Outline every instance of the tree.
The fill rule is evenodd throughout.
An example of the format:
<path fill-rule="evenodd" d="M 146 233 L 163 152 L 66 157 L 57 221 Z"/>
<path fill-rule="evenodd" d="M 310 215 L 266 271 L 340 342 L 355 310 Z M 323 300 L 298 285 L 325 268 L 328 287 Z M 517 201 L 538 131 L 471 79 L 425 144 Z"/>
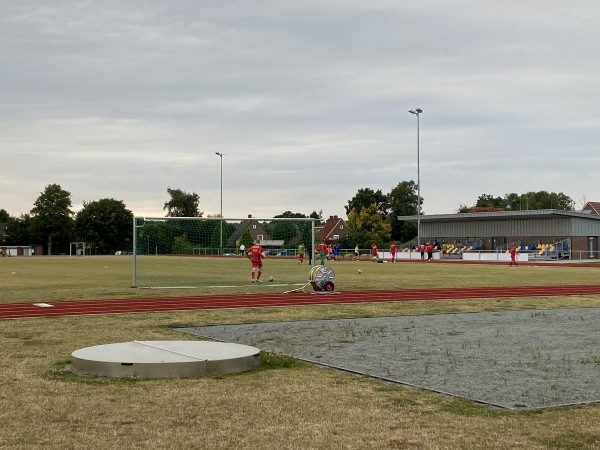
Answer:
<path fill-rule="evenodd" d="M 163 210 L 167 210 L 166 217 L 202 217 L 203 212 L 198 210 L 200 198 L 195 192 L 191 193 L 184 192 L 180 189 L 175 189 L 167 188 L 167 192 L 171 198 L 169 201 L 164 204 Z"/>
<path fill-rule="evenodd" d="M 477 199 L 475 206 L 478 207 L 490 207 L 501 208 L 506 209 L 507 204 L 506 199 L 506 195 L 505 198 L 497 197 L 493 197 L 493 195 L 487 194 L 481 194 Z"/>
<path fill-rule="evenodd" d="M 0 209 L 0 223 L 7 223 L 10 216 L 8 212 L 4 209 Z"/>
<path fill-rule="evenodd" d="M 187 240 L 187 235 L 183 234 L 185 235 L 175 237 L 174 240 L 172 254 L 193 254 L 193 245 Z"/>
<path fill-rule="evenodd" d="M 83 208 L 77 215 L 75 221 L 75 234 L 78 240 L 84 241 L 93 244 L 102 255 L 108 253 L 112 250 L 129 249 L 132 247 L 132 228 L 133 214 L 122 201 L 107 198 L 96 201 L 88 202 L 84 202 Z"/>
<path fill-rule="evenodd" d="M 388 202 L 390 206 L 391 212 L 389 221 L 391 226 L 391 240 L 402 242 L 406 242 L 414 238 L 417 234 L 417 229 L 415 224 L 408 222 L 398 220 L 397 217 L 402 216 L 416 215 L 419 205 L 419 197 L 416 183 L 413 180 L 400 182 L 388 195 Z M 422 205 L 423 199 L 421 196 L 420 202 Z M 422 214 L 422 212 L 419 207 L 419 213 Z"/>
<path fill-rule="evenodd" d="M 477 199 L 475 207 L 492 207 L 501 208 L 510 211 L 550 209 L 567 210 L 569 211 L 574 209 L 575 203 L 571 198 L 563 193 L 558 193 L 543 191 L 531 191 L 524 194 L 508 193 L 501 197 L 495 197 L 489 194 L 481 194 Z"/>
<path fill-rule="evenodd" d="M 221 241 L 221 224 L 217 221 L 212 221 L 213 225 L 212 232 L 209 245 L 210 247 L 219 248 Z M 223 241 L 223 245 L 225 246 L 229 238 L 235 231 L 237 225 L 224 221 L 222 225 Z"/>
<path fill-rule="evenodd" d="M 310 222 L 272 221 L 268 226 L 268 231 L 272 239 L 277 240 L 284 240 L 284 245 L 298 244 L 300 242 L 311 241 L 310 236 L 311 226 Z M 274 216 L 276 218 L 299 218 L 297 219 L 308 218 L 304 213 L 296 213 L 289 211 L 285 211 L 284 213 Z M 314 214 L 318 214 L 315 211 Z"/>
<path fill-rule="evenodd" d="M 316 219 L 315 224 L 317 226 L 323 225 L 325 222 L 323 219 L 322 210 L 318 211 L 320 212 L 313 211 L 308 217 L 314 219 Z"/>
<path fill-rule="evenodd" d="M 272 239 L 277 240 L 283 240 L 285 245 L 289 245 L 292 241 L 298 234 L 299 226 L 295 223 L 287 221 L 273 221 L 269 226 L 269 233 Z M 295 244 L 296 242 L 292 242 Z"/>
<path fill-rule="evenodd" d="M 29 214 L 22 214 L 19 218 L 13 217 L 8 218 L 5 232 L 7 235 L 5 242 L 8 245 L 30 245 L 33 241 L 31 234 L 31 218 Z"/>
<path fill-rule="evenodd" d="M 575 202 L 568 196 L 563 193 L 558 193 L 543 191 L 538 191 L 536 192 L 528 192 L 519 196 L 516 194 L 512 194 L 514 197 L 513 204 L 511 209 L 517 210 L 527 210 L 550 209 L 566 210 L 571 211 L 574 209 Z"/>
<path fill-rule="evenodd" d="M 349 239 L 362 246 L 366 246 L 370 247 L 373 242 L 379 245 L 389 242 L 391 228 L 390 224 L 384 221 L 380 215 L 378 205 L 374 203 L 366 208 L 363 207 L 359 210 L 352 210 L 348 215 L 348 220 L 347 224 L 351 232 L 352 237 Z"/>
<path fill-rule="evenodd" d="M 351 199 L 345 207 L 347 216 L 353 210 L 359 211 L 364 208 L 369 208 L 372 204 L 376 205 L 377 209 L 383 220 L 388 219 L 389 212 L 388 195 L 383 194 L 381 190 L 374 191 L 369 188 L 363 188 L 358 190 L 357 194 Z"/>
<path fill-rule="evenodd" d="M 52 254 L 52 245 L 54 244 L 61 251 L 67 252 L 73 227 L 73 214 L 71 200 L 71 193 L 62 189 L 60 185 L 56 184 L 52 184 L 47 186 L 35 202 L 31 214 L 33 236 L 43 242 L 46 242 L 47 248 L 47 254 Z"/>
<path fill-rule="evenodd" d="M 294 213 L 290 211 L 285 211 L 284 213 L 277 215 L 274 216 L 274 218 L 306 218 L 307 216 L 301 213 Z"/>
<path fill-rule="evenodd" d="M 249 248 L 254 244 L 250 231 L 247 228 L 242 234 L 239 239 L 239 243 L 240 247 L 243 244 L 247 250 Z"/>

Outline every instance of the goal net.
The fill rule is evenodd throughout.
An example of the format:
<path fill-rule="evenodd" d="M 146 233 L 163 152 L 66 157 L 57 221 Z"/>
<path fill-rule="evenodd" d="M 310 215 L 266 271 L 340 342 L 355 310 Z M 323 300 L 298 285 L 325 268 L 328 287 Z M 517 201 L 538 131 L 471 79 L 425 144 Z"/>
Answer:
<path fill-rule="evenodd" d="M 134 218 L 133 286 L 150 288 L 173 287 L 237 286 L 251 284 L 251 264 L 243 254 L 243 249 L 249 249 L 258 238 L 266 256 L 261 279 L 264 284 L 291 284 L 305 281 L 312 249 L 315 245 L 315 219 L 270 218 L 266 219 L 249 218 L 245 219 L 169 217 L 155 218 Z M 300 265 L 298 261 L 299 248 L 302 243 L 305 249 L 304 263 Z"/>

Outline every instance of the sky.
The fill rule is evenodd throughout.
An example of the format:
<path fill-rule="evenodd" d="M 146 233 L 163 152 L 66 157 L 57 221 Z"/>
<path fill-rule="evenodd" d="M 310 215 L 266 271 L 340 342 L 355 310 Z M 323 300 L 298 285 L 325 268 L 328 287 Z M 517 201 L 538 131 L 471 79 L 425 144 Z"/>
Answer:
<path fill-rule="evenodd" d="M 569 195 L 579 208 L 587 201 L 600 201 L 600 3 L 596 0 L 503 0 L 427 0 L 408 2 L 393 0 L 256 0 L 202 1 L 88 0 L 0 0 L 0 208 L 16 217 L 29 212 L 47 185 L 58 184 L 71 194 L 74 212 L 87 202 L 108 198 L 120 200 L 137 216 L 164 216 L 168 188 L 198 193 L 204 216 L 221 213 L 227 218 L 270 217 L 288 211 L 346 217 L 345 206 L 361 187 L 389 193 L 399 182 L 420 179 L 424 214 L 452 214 L 462 205 L 472 206 L 483 192 L 495 196 L 544 190 Z M 421 107 L 419 119 L 407 111 Z"/>

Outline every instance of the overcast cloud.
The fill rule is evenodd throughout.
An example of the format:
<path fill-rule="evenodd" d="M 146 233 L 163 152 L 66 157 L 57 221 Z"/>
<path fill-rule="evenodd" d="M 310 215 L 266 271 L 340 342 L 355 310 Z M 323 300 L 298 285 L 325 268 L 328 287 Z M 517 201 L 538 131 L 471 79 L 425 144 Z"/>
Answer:
<path fill-rule="evenodd" d="M 287 211 L 346 216 L 344 207 L 360 188 L 380 189 L 386 194 L 401 181 L 417 179 L 417 119 L 407 110 L 420 107 L 420 156 L 421 188 L 425 214 L 452 213 L 462 204 L 473 205 L 478 195 L 545 190 L 565 193 L 576 201 L 600 201 L 600 4 L 597 0 L 495 1 L 475 0 L 402 2 L 397 0 L 261 1 L 148 1 L 138 0 L 66 1 L 0 0 L 0 206 L 14 216 L 29 212 L 46 185 L 56 183 L 71 193 L 75 211 L 85 202 L 111 197 L 123 201 L 136 215 L 163 216 L 168 187 L 198 193 L 204 214 L 220 213 L 220 159 L 214 152 L 223 152 L 223 213 L 225 217 L 269 217 Z"/>

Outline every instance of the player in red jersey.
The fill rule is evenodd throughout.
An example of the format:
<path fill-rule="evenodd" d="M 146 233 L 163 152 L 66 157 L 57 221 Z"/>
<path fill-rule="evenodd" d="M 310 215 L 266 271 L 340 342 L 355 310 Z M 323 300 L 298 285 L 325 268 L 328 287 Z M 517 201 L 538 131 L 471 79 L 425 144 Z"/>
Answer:
<path fill-rule="evenodd" d="M 327 252 L 327 245 L 324 240 L 319 244 L 318 243 L 315 253 L 318 253 L 320 257 L 320 265 L 325 265 L 325 263 Z"/>
<path fill-rule="evenodd" d="M 433 259 L 433 252 L 434 248 L 432 244 L 429 242 L 427 242 L 426 247 L 427 255 L 427 259 L 428 261 L 432 261 Z"/>
<path fill-rule="evenodd" d="M 305 248 L 303 243 L 300 243 L 298 249 L 298 264 L 303 264 L 305 249 Z"/>
<path fill-rule="evenodd" d="M 395 241 L 393 241 L 390 246 L 391 260 L 392 263 L 395 263 L 396 259 L 396 245 Z"/>
<path fill-rule="evenodd" d="M 425 244 L 423 243 L 421 243 L 418 247 L 421 256 L 421 260 L 423 260 L 425 259 L 424 254 L 425 256 Z"/>
<path fill-rule="evenodd" d="M 375 262 L 377 262 L 378 258 L 378 249 L 376 244 L 374 243 L 372 244 L 371 253 L 372 261 Z"/>
<path fill-rule="evenodd" d="M 510 250 L 510 255 L 511 259 L 510 266 L 508 267 L 512 267 L 513 263 L 516 266 L 518 266 L 516 259 L 517 254 L 518 254 L 517 250 L 515 246 L 511 246 L 513 247 Z"/>
<path fill-rule="evenodd" d="M 265 257 L 263 253 L 262 248 L 260 245 L 260 240 L 257 239 L 254 245 L 247 250 L 246 251 L 246 255 L 251 259 L 252 270 L 251 274 L 252 278 L 252 283 L 255 283 L 255 271 L 256 273 L 256 283 L 261 283 L 260 279 L 262 272 L 262 261 Z"/>

